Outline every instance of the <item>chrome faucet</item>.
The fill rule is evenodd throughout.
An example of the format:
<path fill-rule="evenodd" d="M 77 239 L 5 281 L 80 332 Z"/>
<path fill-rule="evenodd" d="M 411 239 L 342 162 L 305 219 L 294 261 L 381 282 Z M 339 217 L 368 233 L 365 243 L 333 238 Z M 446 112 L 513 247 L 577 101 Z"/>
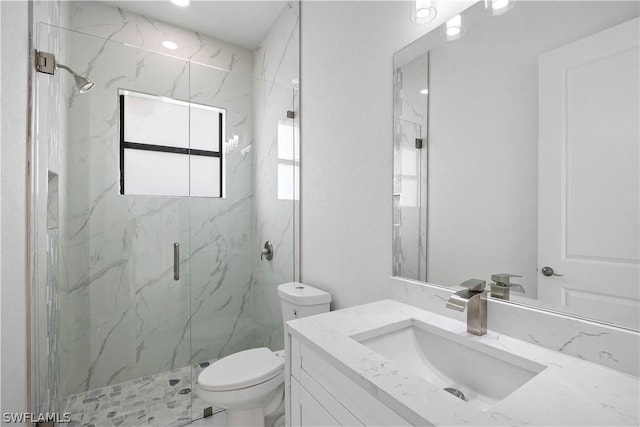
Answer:
<path fill-rule="evenodd" d="M 522 276 L 505 273 L 499 274 L 492 274 L 491 279 L 494 283 L 490 283 L 491 289 L 490 297 L 506 300 L 510 300 L 510 291 L 512 287 L 514 291 L 525 293 L 525 289 L 519 284 L 514 283 L 510 283 L 510 278 L 515 277 L 522 277 Z"/>
<path fill-rule="evenodd" d="M 465 288 L 453 294 L 447 302 L 446 307 L 462 312 L 467 308 L 467 332 L 478 336 L 486 334 L 487 330 L 487 303 L 485 287 L 487 282 L 477 279 L 469 279 L 459 285 Z"/>

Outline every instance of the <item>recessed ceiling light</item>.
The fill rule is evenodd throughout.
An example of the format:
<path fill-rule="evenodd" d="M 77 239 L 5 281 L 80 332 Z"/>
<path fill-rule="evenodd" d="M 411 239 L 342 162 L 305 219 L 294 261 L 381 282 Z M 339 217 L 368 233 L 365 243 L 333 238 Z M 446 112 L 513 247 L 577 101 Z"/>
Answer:
<path fill-rule="evenodd" d="M 423 24 L 427 23 L 431 21 L 435 18 L 437 14 L 437 10 L 432 4 L 432 0 L 415 0 L 415 3 L 411 3 L 412 10 L 411 17 L 411 22 L 418 24 Z"/>
<path fill-rule="evenodd" d="M 515 1 L 505 0 L 485 0 L 485 8 L 491 16 L 498 16 L 503 14 L 510 10 L 514 5 Z"/>
<path fill-rule="evenodd" d="M 163 41 L 162 44 L 165 48 L 172 50 L 174 50 L 178 48 L 177 44 L 171 41 Z"/>
<path fill-rule="evenodd" d="M 187 6 L 190 4 L 190 0 L 171 0 L 175 5 L 183 7 Z"/>
<path fill-rule="evenodd" d="M 428 89 L 426 88 L 421 90 L 420 89 L 420 94 L 425 95 L 429 94 L 428 93 Z"/>
<path fill-rule="evenodd" d="M 458 39 L 462 36 L 464 32 L 462 18 L 461 14 L 456 16 L 448 20 L 443 27 L 442 36 L 445 41 L 450 41 Z"/>

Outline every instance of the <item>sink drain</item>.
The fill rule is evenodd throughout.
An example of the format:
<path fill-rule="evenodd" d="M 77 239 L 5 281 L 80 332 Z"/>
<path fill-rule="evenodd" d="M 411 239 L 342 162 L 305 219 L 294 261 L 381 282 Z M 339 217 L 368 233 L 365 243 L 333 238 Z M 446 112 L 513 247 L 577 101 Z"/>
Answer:
<path fill-rule="evenodd" d="M 446 388 L 444 388 L 444 391 L 446 391 L 453 395 L 454 396 L 463 400 L 464 401 L 466 401 L 466 397 L 465 396 L 460 390 L 450 387 Z"/>

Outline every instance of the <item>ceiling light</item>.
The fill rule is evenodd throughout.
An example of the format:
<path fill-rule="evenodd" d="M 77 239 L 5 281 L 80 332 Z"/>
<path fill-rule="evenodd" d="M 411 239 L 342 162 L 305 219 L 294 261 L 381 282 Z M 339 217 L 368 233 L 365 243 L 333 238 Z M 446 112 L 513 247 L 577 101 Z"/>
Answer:
<path fill-rule="evenodd" d="M 432 0 L 415 0 L 415 2 L 411 2 L 411 22 L 418 24 L 424 24 L 432 21 L 436 17 L 437 13 L 436 8 L 432 6 Z"/>
<path fill-rule="evenodd" d="M 178 47 L 176 43 L 166 40 L 168 41 L 163 41 L 162 44 L 165 48 L 172 50 L 174 50 Z"/>
<path fill-rule="evenodd" d="M 464 34 L 463 28 L 462 17 L 461 15 L 457 15 L 452 18 L 446 22 L 446 24 L 442 26 L 442 38 L 446 41 L 450 41 L 458 39 Z"/>
<path fill-rule="evenodd" d="M 508 0 L 485 0 L 485 9 L 490 15 L 495 16 L 501 15 L 505 13 L 511 9 L 514 5 L 514 1 Z"/>
<path fill-rule="evenodd" d="M 421 90 L 420 91 L 419 93 L 423 95 L 427 95 L 428 93 L 428 89 L 426 88 Z"/>
<path fill-rule="evenodd" d="M 190 4 L 190 0 L 171 0 L 172 2 L 173 3 L 178 6 L 185 7 L 189 5 Z"/>

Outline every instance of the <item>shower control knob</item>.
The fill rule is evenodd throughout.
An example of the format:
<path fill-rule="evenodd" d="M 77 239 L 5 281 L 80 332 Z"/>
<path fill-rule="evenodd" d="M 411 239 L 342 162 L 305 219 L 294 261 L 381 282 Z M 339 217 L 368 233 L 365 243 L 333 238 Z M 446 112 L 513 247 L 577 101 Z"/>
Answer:
<path fill-rule="evenodd" d="M 262 261 L 263 257 L 270 261 L 273 259 L 274 249 L 273 245 L 271 241 L 266 241 L 264 247 L 261 251 L 261 255 L 260 257 Z"/>
<path fill-rule="evenodd" d="M 547 277 L 556 276 L 564 276 L 560 274 L 556 274 L 552 268 L 548 266 L 546 266 L 541 269 L 541 273 L 545 276 Z"/>

